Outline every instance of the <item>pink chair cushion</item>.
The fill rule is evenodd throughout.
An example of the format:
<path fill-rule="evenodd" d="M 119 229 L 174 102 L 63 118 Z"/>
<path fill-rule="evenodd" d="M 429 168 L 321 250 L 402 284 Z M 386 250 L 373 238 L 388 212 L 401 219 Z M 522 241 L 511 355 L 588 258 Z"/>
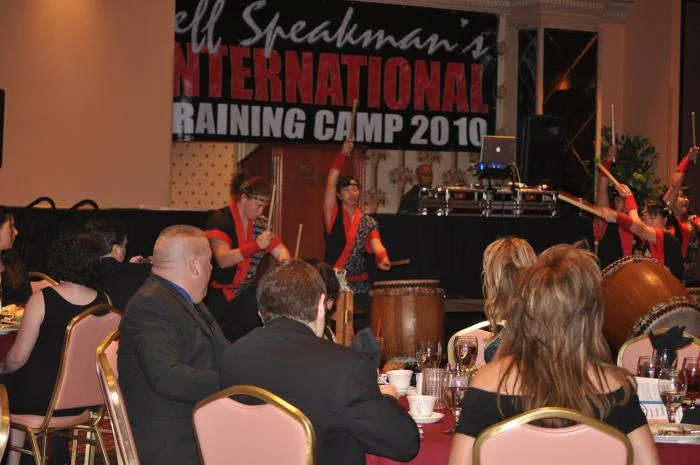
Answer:
<path fill-rule="evenodd" d="M 57 417 L 53 416 L 48 424 L 48 428 L 66 428 L 86 422 L 90 419 L 90 410 L 86 410 L 78 415 Z M 14 423 L 23 425 L 30 428 L 39 428 L 42 424 L 45 418 L 43 415 L 16 414 L 11 414 L 11 422 Z"/>
<path fill-rule="evenodd" d="M 104 401 L 95 369 L 96 357 L 96 350 L 109 334 L 117 329 L 121 318 L 119 314 L 111 312 L 101 316 L 90 315 L 83 319 L 73 328 L 66 352 L 63 356 L 65 363 L 64 375 L 57 386 L 59 390 L 55 409 L 64 409 L 102 405 Z"/>
<path fill-rule="evenodd" d="M 260 465 L 306 465 L 306 438 L 302 426 L 288 414 L 269 404 L 249 406 L 228 398 L 220 398 L 197 409 L 194 414 L 194 425 L 204 465 L 230 465 L 235 457 L 235 463 L 246 463 Z"/>
<path fill-rule="evenodd" d="M 579 425 L 563 428 L 543 428 L 530 425 L 522 425 L 488 439 L 482 444 L 480 457 L 482 465 L 498 465 L 510 463 L 516 463 L 520 465 L 558 465 L 562 464 L 573 465 L 589 465 L 593 464 L 626 465 L 627 452 L 623 442 L 586 425 Z"/>

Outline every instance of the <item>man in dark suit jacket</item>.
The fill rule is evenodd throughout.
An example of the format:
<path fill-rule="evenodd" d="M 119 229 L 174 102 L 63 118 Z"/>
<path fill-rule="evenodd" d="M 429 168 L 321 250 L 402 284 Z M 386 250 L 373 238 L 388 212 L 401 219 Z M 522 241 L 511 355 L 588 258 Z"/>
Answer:
<path fill-rule="evenodd" d="M 377 375 L 371 359 L 322 338 L 325 322 L 325 287 L 322 279 L 313 267 L 299 260 L 292 260 L 269 270 L 259 283 L 257 293 L 259 308 L 267 327 L 256 329 L 232 345 L 222 356 L 221 379 L 223 387 L 240 384 L 256 385 L 272 392 L 301 410 L 311 421 L 317 435 L 317 465 L 364 465 L 366 453 L 383 456 L 402 461 L 408 461 L 417 455 L 420 440 L 416 424 L 395 398 L 396 392 L 390 385 L 384 395 L 377 385 Z"/>
<path fill-rule="evenodd" d="M 152 275 L 129 302 L 120 326 L 121 336 L 118 353 L 119 380 L 128 410 L 141 463 L 148 465 L 198 464 L 199 460 L 193 433 L 192 420 L 193 407 L 200 400 L 220 389 L 219 366 L 222 353 L 229 345 L 210 313 L 201 302 L 207 290 L 211 269 L 211 252 L 207 238 L 200 229 L 189 226 L 170 226 L 159 235 L 154 248 Z"/>
<path fill-rule="evenodd" d="M 421 188 L 428 188 L 432 187 L 433 179 L 433 172 L 430 164 L 420 164 L 416 169 L 416 178 L 418 182 L 408 191 L 402 196 L 397 213 L 402 214 L 414 214 L 418 213 L 419 201 L 419 195 Z"/>

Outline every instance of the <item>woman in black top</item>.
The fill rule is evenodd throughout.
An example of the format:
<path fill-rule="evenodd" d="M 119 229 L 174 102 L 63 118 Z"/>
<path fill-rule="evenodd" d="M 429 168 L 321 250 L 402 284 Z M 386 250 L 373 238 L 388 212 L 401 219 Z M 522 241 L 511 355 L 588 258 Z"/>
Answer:
<path fill-rule="evenodd" d="M 634 381 L 627 372 L 612 363 L 609 349 L 602 336 L 604 306 L 601 287 L 602 276 L 596 258 L 592 253 L 567 245 L 560 245 L 547 250 L 540 255 L 537 262 L 522 272 L 509 306 L 509 319 L 497 359 L 482 368 L 472 380 L 464 398 L 462 413 L 453 444 L 449 464 L 454 465 L 471 464 L 474 439 L 487 427 L 522 412 L 545 406 L 570 408 L 619 428 L 626 434 L 632 443 L 635 464 L 658 464 L 658 458 L 650 431 L 634 390 Z M 562 426 L 555 421 L 551 426 Z"/>
<path fill-rule="evenodd" d="M 18 235 L 18 231 L 15 225 L 13 214 L 4 206 L 0 206 L 0 272 L 2 305 L 15 304 L 25 305 L 31 294 L 31 284 L 24 266 L 13 247 L 15 240 Z"/>

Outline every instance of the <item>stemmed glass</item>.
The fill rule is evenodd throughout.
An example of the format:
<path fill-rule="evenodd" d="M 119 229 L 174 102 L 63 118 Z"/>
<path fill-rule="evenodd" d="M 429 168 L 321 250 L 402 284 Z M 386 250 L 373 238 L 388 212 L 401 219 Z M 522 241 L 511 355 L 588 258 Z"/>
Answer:
<path fill-rule="evenodd" d="M 685 357 L 682 366 L 687 382 L 687 395 L 690 402 L 689 408 L 694 409 L 696 400 L 700 395 L 700 366 L 698 366 L 698 358 L 694 357 Z"/>
<path fill-rule="evenodd" d="M 462 404 L 466 390 L 468 386 L 469 378 L 465 373 L 458 370 L 447 370 L 442 395 L 446 405 L 453 414 L 454 424 L 451 429 L 445 431 L 446 434 L 454 434 L 460 418 Z"/>
<path fill-rule="evenodd" d="M 674 422 L 676 410 L 681 406 L 686 393 L 687 385 L 685 374 L 682 370 L 676 370 L 671 368 L 661 369 L 659 375 L 659 383 L 658 388 L 661 399 L 666 407 L 669 424 Z"/>
<path fill-rule="evenodd" d="M 467 373 L 476 363 L 478 352 L 478 339 L 474 336 L 459 336 L 454 340 L 453 354 L 455 362 L 455 368 L 460 372 Z"/>
<path fill-rule="evenodd" d="M 640 356 L 638 360 L 637 371 L 637 376 L 642 377 L 651 378 L 655 378 L 655 367 L 653 358 L 649 356 Z"/>
<path fill-rule="evenodd" d="M 441 348 L 439 342 L 425 340 L 418 342 L 416 349 L 416 357 L 421 371 L 425 368 L 435 368 L 439 367 L 440 361 L 442 354 Z"/>

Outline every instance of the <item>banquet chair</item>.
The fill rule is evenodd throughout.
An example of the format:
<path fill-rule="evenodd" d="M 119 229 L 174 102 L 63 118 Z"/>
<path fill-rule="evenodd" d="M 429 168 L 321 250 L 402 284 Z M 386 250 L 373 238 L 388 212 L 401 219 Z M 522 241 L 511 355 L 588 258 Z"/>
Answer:
<path fill-rule="evenodd" d="M 229 465 L 235 456 L 236 463 L 254 463 L 258 465 L 313 465 L 315 461 L 315 433 L 310 421 L 302 412 L 281 398 L 261 388 L 248 385 L 236 385 L 223 390 L 199 402 L 195 407 L 193 415 L 195 434 L 202 464 L 207 465 Z M 245 404 L 231 398 L 233 396 L 242 396 L 255 399 L 258 404 L 252 405 Z"/>
<path fill-rule="evenodd" d="M 484 349 L 487 343 L 494 337 L 490 330 L 490 322 L 487 320 L 475 324 L 464 329 L 458 331 L 451 336 L 448 342 L 447 350 L 448 362 L 449 366 L 454 366 L 454 346 L 456 338 L 460 336 L 475 336 L 478 341 L 478 350 L 477 359 L 475 365 L 477 366 L 481 366 L 485 364 L 484 353 Z M 505 321 L 501 321 L 498 325 L 502 328 L 505 324 Z"/>
<path fill-rule="evenodd" d="M 517 463 L 521 465 L 544 465 L 565 463 L 569 465 L 587 465 L 601 463 L 608 465 L 631 465 L 633 461 L 633 451 L 629 439 L 619 430 L 571 409 L 544 407 L 526 412 L 491 426 L 482 432 L 476 439 L 473 449 L 473 465 L 498 465 L 506 463 Z M 560 419 L 578 423 L 572 426 L 557 428 L 535 426 L 528 423 L 545 419 Z"/>
<path fill-rule="evenodd" d="M 136 465 L 140 464 L 133 435 L 121 389 L 118 383 L 117 360 L 117 354 L 119 339 L 119 331 L 113 331 L 97 349 L 97 371 L 102 391 L 112 427 L 119 459 L 121 464 Z"/>
<path fill-rule="evenodd" d="M 8 442 L 10 427 L 10 415 L 8 398 L 8 394 L 4 384 L 0 384 L 0 458 L 2 458 Z"/>
<path fill-rule="evenodd" d="M 28 274 L 32 291 L 32 293 L 42 289 L 48 287 L 54 286 L 58 284 L 56 280 L 42 272 L 33 271 L 29 271 Z"/>
<path fill-rule="evenodd" d="M 630 339 L 623 344 L 618 352 L 617 361 L 617 365 L 629 371 L 632 375 L 636 376 L 639 357 L 644 356 L 652 356 L 653 348 L 649 336 L 645 334 Z M 678 350 L 677 365 L 680 369 L 684 357 L 698 357 L 700 352 L 700 339 L 687 332 L 683 332 L 685 337 L 690 337 L 694 340 L 689 344 Z M 657 332 L 662 333 L 668 329 L 664 328 Z"/>
<path fill-rule="evenodd" d="M 104 402 L 95 369 L 95 356 L 97 348 L 110 333 L 116 330 L 121 319 L 121 313 L 109 304 L 100 304 L 92 307 L 73 318 L 67 327 L 55 386 L 45 415 L 20 414 L 11 416 L 12 439 L 10 450 L 34 456 L 36 465 L 43 465 L 46 461 L 46 444 L 48 435 L 61 431 L 69 431 L 73 440 L 74 461 L 78 431 L 86 431 L 88 437 L 95 437 L 101 451 L 104 464 L 108 465 L 109 461 L 102 438 L 97 426 L 102 417 Z M 72 409 L 84 408 L 80 414 L 67 416 L 54 416 L 55 410 Z M 25 434 L 29 439 L 31 450 L 21 447 Z M 86 437 L 86 443 L 93 442 Z M 42 439 L 42 448 L 38 445 Z"/>

